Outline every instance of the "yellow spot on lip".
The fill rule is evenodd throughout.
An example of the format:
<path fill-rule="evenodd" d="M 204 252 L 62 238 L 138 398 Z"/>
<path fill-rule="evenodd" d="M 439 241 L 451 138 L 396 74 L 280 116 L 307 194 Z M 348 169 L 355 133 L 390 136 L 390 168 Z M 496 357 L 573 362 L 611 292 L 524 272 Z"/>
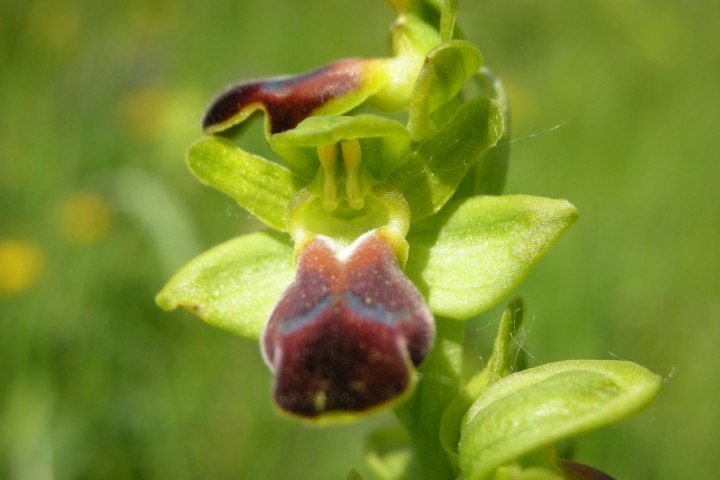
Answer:
<path fill-rule="evenodd" d="M 327 397 L 326 393 L 321 390 L 317 392 L 316 391 L 313 401 L 314 406 L 316 411 L 320 412 L 325 410 Z"/>
<path fill-rule="evenodd" d="M 40 276 L 44 262 L 42 250 L 35 244 L 28 242 L 16 240 L 5 240 L 0 242 L 0 293 L 9 294 L 16 294 L 22 292 L 36 283 Z"/>

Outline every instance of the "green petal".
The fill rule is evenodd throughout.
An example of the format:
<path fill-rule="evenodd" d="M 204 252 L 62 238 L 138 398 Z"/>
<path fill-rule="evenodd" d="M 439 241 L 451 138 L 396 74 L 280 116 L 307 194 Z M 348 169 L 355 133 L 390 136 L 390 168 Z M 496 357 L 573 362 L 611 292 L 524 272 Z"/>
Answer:
<path fill-rule="evenodd" d="M 407 160 L 409 148 L 409 134 L 405 126 L 400 122 L 376 115 L 364 114 L 355 116 L 319 116 L 307 118 L 294 129 L 270 137 L 271 146 L 288 164 L 291 169 L 307 177 L 313 178 L 319 166 L 316 147 L 323 145 L 329 145 L 350 139 L 360 139 L 363 163 L 375 179 L 382 180 L 403 162 Z"/>
<path fill-rule="evenodd" d="M 483 153 L 497 142 L 502 134 L 502 117 L 498 104 L 484 97 L 468 101 L 459 108 L 453 117 L 438 134 L 422 142 L 411 155 L 409 161 L 394 172 L 388 182 L 402 191 L 411 208 L 413 221 L 419 220 L 435 213 L 451 198 L 465 175 Z"/>
<path fill-rule="evenodd" d="M 221 191 L 232 197 L 245 209 L 272 228 L 283 231 L 287 230 L 287 210 L 293 195 L 306 183 L 283 166 L 244 151 L 228 140 L 220 137 L 208 136 L 200 139 L 189 150 L 187 160 L 190 169 L 196 177 L 204 183 Z"/>
<path fill-rule="evenodd" d="M 410 105 L 408 126 L 413 140 L 418 141 L 433 132 L 430 115 L 441 106 L 449 101 L 459 93 L 468 78 L 477 72 L 482 63 L 482 55 L 476 46 L 469 42 L 460 40 L 452 40 L 441 44 L 429 52 L 415 84 Z"/>
<path fill-rule="evenodd" d="M 224 243 L 200 255 L 188 263 L 173 277 L 156 297 L 157 304 L 165 310 L 184 308 L 194 313 L 208 323 L 249 339 L 258 339 L 278 299 L 294 277 L 295 267 L 292 258 L 293 247 L 289 239 L 284 235 L 272 232 L 260 232 L 239 237 Z"/>
<path fill-rule="evenodd" d="M 480 196 L 450 203 L 436 216 L 414 224 L 408 237 L 411 248 L 406 270 L 408 275 L 426 297 L 431 310 L 436 314 L 463 320 L 471 318 L 493 306 L 518 286 L 549 247 L 577 218 L 576 208 L 566 201 L 519 195 L 498 197 Z"/>
<path fill-rule="evenodd" d="M 598 361 L 579 360 L 553 363 L 530 369 L 508 376 L 491 386 L 471 407 L 464 420 L 459 450 L 461 470 L 469 480 L 484 478 L 497 468 L 519 457 L 558 440 L 609 424 L 629 416 L 648 405 L 658 391 L 661 381 L 660 377 L 633 363 L 621 361 Z"/>

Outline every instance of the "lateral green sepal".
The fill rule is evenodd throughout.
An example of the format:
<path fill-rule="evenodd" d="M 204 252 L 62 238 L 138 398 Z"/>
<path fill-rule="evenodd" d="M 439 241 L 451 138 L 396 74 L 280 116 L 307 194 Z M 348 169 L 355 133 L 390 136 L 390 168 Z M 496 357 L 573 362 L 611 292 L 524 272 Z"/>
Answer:
<path fill-rule="evenodd" d="M 191 171 L 200 181 L 229 195 L 250 213 L 272 228 L 282 231 L 287 231 L 287 212 L 292 197 L 303 185 L 308 183 L 283 166 L 242 150 L 229 140 L 215 136 L 205 136 L 197 141 L 189 150 L 186 160 Z"/>
<path fill-rule="evenodd" d="M 411 248 L 406 272 L 427 299 L 429 306 L 435 314 L 462 320 L 467 320 L 490 308 L 499 302 L 522 282 L 545 252 L 577 218 L 578 212 L 568 201 L 521 195 L 507 196 L 479 196 L 451 202 L 435 217 L 413 224 L 408 238 Z"/>

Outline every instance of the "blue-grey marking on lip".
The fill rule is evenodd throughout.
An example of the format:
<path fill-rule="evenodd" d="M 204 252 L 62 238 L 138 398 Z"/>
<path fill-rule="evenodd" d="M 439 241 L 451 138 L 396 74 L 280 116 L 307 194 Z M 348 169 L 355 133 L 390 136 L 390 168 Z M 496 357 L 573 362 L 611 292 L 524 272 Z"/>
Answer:
<path fill-rule="evenodd" d="M 348 308 L 354 311 L 362 317 L 370 321 L 375 321 L 384 325 L 393 326 L 403 322 L 408 322 L 414 320 L 411 314 L 406 308 L 402 308 L 395 310 L 388 309 L 384 304 L 373 300 L 367 304 L 364 299 L 359 297 L 350 291 L 344 293 L 342 297 L 346 302 Z"/>
<path fill-rule="evenodd" d="M 326 309 L 332 305 L 335 296 L 332 294 L 328 294 L 320 300 L 316 300 L 313 306 L 304 312 L 289 318 L 278 319 L 278 327 L 279 333 L 286 334 L 297 330 L 316 320 Z"/>

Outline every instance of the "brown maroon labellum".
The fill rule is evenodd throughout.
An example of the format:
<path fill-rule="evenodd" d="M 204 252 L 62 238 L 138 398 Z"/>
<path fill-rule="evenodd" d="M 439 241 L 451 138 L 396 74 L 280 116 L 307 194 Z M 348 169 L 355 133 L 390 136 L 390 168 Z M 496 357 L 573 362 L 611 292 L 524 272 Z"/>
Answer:
<path fill-rule="evenodd" d="M 305 247 L 299 259 L 297 275 L 273 311 L 262 340 L 264 357 L 275 373 L 275 400 L 282 409 L 298 416 L 311 418 L 330 413 L 346 413 L 359 412 L 380 406 L 399 397 L 413 385 L 414 367 L 420 364 L 430 349 L 434 334 L 433 318 L 421 296 L 400 269 L 393 251 L 387 240 L 379 234 L 367 234 L 355 242 L 349 253 L 337 251 L 328 238 L 316 237 Z"/>

